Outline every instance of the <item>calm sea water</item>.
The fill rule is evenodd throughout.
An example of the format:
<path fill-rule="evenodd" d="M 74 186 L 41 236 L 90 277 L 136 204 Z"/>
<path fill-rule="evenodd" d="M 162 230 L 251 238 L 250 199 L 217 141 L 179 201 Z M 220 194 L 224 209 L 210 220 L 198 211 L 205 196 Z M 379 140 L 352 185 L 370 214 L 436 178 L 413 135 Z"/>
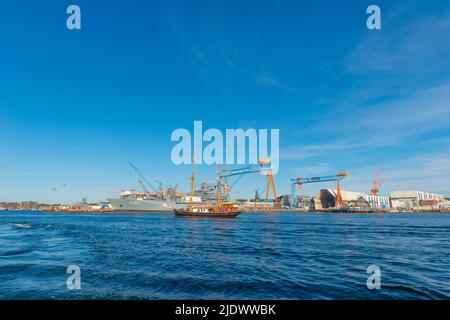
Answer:
<path fill-rule="evenodd" d="M 351 215 L 300 213 L 269 213 L 243 214 L 234 220 L 176 218 L 170 214 L 132 215 L 74 214 L 0 211 L 0 299 L 258 299 L 450 299 L 450 214 L 401 214 Z M 65 271 L 69 265 L 78 265 L 81 270 L 81 290 L 67 290 L 66 281 L 69 276 Z M 377 264 L 381 269 L 381 290 L 367 290 L 367 266 Z"/>

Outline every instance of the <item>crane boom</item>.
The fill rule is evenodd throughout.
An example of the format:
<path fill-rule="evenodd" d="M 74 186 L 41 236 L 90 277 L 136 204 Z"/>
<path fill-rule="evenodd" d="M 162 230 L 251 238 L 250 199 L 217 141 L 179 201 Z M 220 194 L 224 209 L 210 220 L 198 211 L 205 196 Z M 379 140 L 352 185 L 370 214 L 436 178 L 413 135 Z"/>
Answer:
<path fill-rule="evenodd" d="M 322 182 L 337 181 L 337 192 L 336 201 L 340 206 L 344 206 L 341 193 L 340 186 L 340 181 L 345 178 L 349 174 L 346 172 L 340 172 L 335 175 L 322 176 L 312 177 L 305 177 L 307 178 L 302 177 L 292 178 L 291 181 L 291 208 L 295 207 L 297 203 L 296 198 L 296 187 L 301 188 L 303 184 L 315 183 Z"/>
<path fill-rule="evenodd" d="M 251 165 L 244 167 L 240 168 L 232 169 L 223 168 L 219 167 L 218 177 L 218 181 L 222 181 L 223 178 L 226 183 L 226 189 L 230 191 L 239 180 L 246 174 L 256 173 L 267 174 L 271 173 L 270 167 L 271 169 L 271 161 L 268 159 L 259 159 L 258 165 Z M 233 176 L 237 176 L 234 182 L 230 185 L 226 180 L 226 179 Z M 220 197 L 221 182 L 220 185 L 218 183 L 218 194 Z"/>
<path fill-rule="evenodd" d="M 148 189 L 146 187 L 144 183 L 141 179 L 138 179 L 138 183 L 139 183 L 146 194 L 149 194 L 150 193 Z"/>
<path fill-rule="evenodd" d="M 155 180 L 158 184 L 158 191 L 162 191 L 162 189 L 163 183 L 161 181 L 157 180 Z"/>
<path fill-rule="evenodd" d="M 377 169 L 376 176 L 375 180 L 373 182 L 373 186 L 371 190 L 371 194 L 377 197 L 381 187 L 382 187 L 384 183 L 384 178 L 380 183 L 381 173 L 380 169 Z"/>
<path fill-rule="evenodd" d="M 262 172 L 267 169 L 261 166 L 248 166 L 246 167 L 234 169 L 223 169 L 221 174 L 220 175 L 221 178 L 224 178 L 239 175 Z"/>
<path fill-rule="evenodd" d="M 129 162 L 128 162 L 129 164 L 138 175 L 138 176 L 142 178 L 149 187 L 155 192 L 157 192 L 156 188 L 151 184 L 145 176 L 133 163 Z"/>

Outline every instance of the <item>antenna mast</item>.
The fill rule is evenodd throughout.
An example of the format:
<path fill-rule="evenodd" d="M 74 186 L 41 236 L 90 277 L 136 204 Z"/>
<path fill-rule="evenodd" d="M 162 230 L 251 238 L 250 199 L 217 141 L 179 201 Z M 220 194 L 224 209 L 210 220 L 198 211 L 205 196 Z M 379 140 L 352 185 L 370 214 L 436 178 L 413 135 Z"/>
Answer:
<path fill-rule="evenodd" d="M 194 167 L 194 159 L 195 155 L 193 153 L 192 160 L 192 168 L 191 183 L 191 187 L 190 204 L 190 211 L 194 210 L 193 209 L 192 207 L 193 205 L 194 187 L 195 172 Z"/>

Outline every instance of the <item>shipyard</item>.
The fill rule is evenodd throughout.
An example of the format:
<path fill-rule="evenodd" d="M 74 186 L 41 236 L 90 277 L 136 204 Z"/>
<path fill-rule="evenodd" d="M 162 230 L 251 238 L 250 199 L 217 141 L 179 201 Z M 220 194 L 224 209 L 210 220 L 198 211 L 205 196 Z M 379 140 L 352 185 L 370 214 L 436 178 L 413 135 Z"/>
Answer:
<path fill-rule="evenodd" d="M 55 310 L 51 301 L 71 300 L 64 309 L 86 315 L 83 305 L 98 304 L 102 313 L 107 309 L 130 317 L 141 309 L 155 319 L 274 318 L 298 318 L 309 304 L 313 313 L 354 314 L 353 300 L 361 300 L 364 309 L 386 314 L 385 308 L 369 305 L 367 300 L 450 300 L 450 83 L 450 1 L 379 0 L 375 5 L 360 1 L 179 1 L 74 1 L 70 5 L 47 0 L 25 6 L 22 1 L 3 1 L 1 14 L 0 97 L 0 302 L 20 314 L 16 302 L 42 306 L 45 316 Z M 403 311 L 418 308 L 396 304 Z M 86 299 L 99 303 L 78 303 Z"/>
<path fill-rule="evenodd" d="M 61 194 L 61 203 L 40 203 L 36 201 L 6 202 L 0 202 L 0 210 L 10 211 L 22 210 L 75 213 L 173 213 L 179 210 L 196 207 L 198 211 L 206 212 L 215 205 L 225 206 L 241 213 L 270 212 L 288 212 L 357 213 L 450 213 L 450 199 L 444 195 L 420 190 L 399 190 L 393 191 L 386 195 L 381 195 L 380 190 L 383 186 L 385 181 L 381 177 L 381 171 L 377 170 L 368 193 L 343 189 L 342 182 L 350 173 L 340 172 L 334 175 L 291 178 L 289 182 L 291 193 L 278 195 L 275 179 L 270 166 L 270 159 L 260 159 L 257 165 L 252 165 L 231 169 L 218 166 L 217 183 L 210 181 L 205 181 L 195 184 L 195 173 L 193 168 L 191 180 L 191 190 L 187 192 L 177 190 L 177 186 L 164 187 L 162 182 L 158 181 L 158 186 L 154 185 L 140 169 L 129 161 L 129 166 L 135 171 L 140 190 L 132 188 L 120 190 L 118 198 L 109 198 L 99 202 L 89 203 L 85 197 L 81 201 L 71 204 L 63 204 L 63 199 Z M 250 174 L 260 174 L 266 181 L 264 188 L 255 190 L 254 198 L 233 198 L 231 192 L 242 177 Z M 307 185 L 325 183 L 330 182 L 335 183 L 335 188 L 325 188 L 310 196 L 299 194 Z"/>

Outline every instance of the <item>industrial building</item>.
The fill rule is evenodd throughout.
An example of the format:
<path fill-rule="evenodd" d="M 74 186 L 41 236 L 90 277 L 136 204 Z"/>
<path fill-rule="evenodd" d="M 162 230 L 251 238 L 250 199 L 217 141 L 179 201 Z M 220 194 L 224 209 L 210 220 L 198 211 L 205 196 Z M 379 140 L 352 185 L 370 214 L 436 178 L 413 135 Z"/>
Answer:
<path fill-rule="evenodd" d="M 202 182 L 199 187 L 199 188 L 195 190 L 195 196 L 199 197 L 200 198 L 202 202 L 209 203 L 213 203 L 218 200 L 217 199 L 217 193 L 216 184 L 213 182 Z M 222 201 L 228 201 L 228 194 L 223 194 L 222 197 Z"/>
<path fill-rule="evenodd" d="M 312 201 L 312 197 L 308 196 L 299 195 L 295 195 L 295 206 L 293 205 L 292 200 L 292 195 L 288 195 L 286 194 L 279 197 L 277 202 L 281 204 L 283 208 L 297 208 L 309 210 L 314 208 L 314 204 Z"/>
<path fill-rule="evenodd" d="M 375 195 L 369 194 L 371 195 L 364 195 L 364 199 L 369 203 L 370 208 L 377 209 L 387 209 L 391 207 L 391 203 L 390 198 L 389 196 L 385 196 Z"/>
<path fill-rule="evenodd" d="M 403 210 L 437 210 L 447 208 L 448 201 L 446 202 L 443 195 L 421 191 L 413 191 L 408 190 L 404 191 L 397 191 L 391 192 L 390 197 L 349 191 L 340 191 L 345 204 L 348 208 L 375 209 L 390 209 L 388 208 Z M 321 189 L 313 198 L 313 205 L 315 210 L 327 209 L 336 207 L 337 190 L 329 189 Z"/>
<path fill-rule="evenodd" d="M 412 190 L 402 190 L 400 191 L 395 191 L 390 193 L 391 203 L 392 207 L 398 209 L 407 209 L 405 210 L 414 209 L 439 209 L 439 202 L 444 202 L 444 195 L 427 192 Z"/>
<path fill-rule="evenodd" d="M 329 189 L 321 189 L 313 198 L 315 210 L 327 209 L 336 207 L 337 190 Z M 370 208 L 370 204 L 365 198 L 366 195 L 364 193 L 348 191 L 341 191 L 342 199 L 347 207 L 352 208 Z"/>

